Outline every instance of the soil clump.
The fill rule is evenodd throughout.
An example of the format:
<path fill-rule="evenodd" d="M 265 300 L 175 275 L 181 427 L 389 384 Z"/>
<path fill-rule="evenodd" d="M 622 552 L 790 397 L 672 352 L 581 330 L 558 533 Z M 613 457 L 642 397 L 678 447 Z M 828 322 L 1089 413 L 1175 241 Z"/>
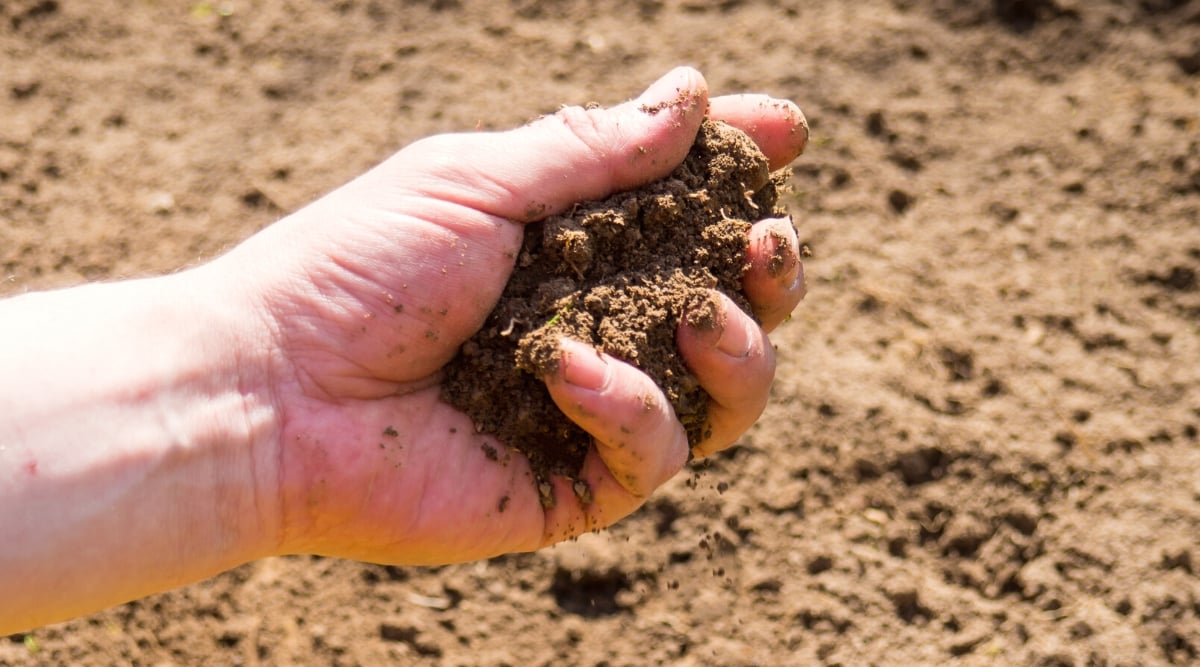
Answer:
<path fill-rule="evenodd" d="M 595 202 L 580 204 L 570 211 L 528 226 L 513 275 L 483 328 L 462 347 L 459 355 L 449 366 L 443 394 L 446 400 L 472 417 L 478 431 L 491 434 L 529 457 L 536 475 L 577 474 L 592 438 L 560 412 L 541 379 L 556 371 L 561 360 L 557 342 L 560 337 L 578 339 L 643 370 L 663 389 L 693 446 L 706 436 L 708 396 L 685 365 L 675 345 L 675 333 L 682 319 L 699 328 L 719 328 L 719 308 L 708 290 L 720 290 L 749 312 L 740 284 L 747 265 L 747 232 L 753 221 L 788 215 L 778 204 L 779 184 L 770 174 L 767 159 L 744 133 L 723 123 L 705 120 L 685 161 L 663 180 Z"/>

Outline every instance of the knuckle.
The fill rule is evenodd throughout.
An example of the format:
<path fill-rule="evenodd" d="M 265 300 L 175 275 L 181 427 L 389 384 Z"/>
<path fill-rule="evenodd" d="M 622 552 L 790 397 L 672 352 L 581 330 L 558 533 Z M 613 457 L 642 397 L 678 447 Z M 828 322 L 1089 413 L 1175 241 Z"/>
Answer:
<path fill-rule="evenodd" d="M 600 158 L 606 156 L 610 151 L 612 143 L 608 124 L 602 121 L 603 115 L 597 110 L 591 110 L 576 106 L 566 106 L 553 115 L 572 140 L 583 145 L 586 150 Z"/>

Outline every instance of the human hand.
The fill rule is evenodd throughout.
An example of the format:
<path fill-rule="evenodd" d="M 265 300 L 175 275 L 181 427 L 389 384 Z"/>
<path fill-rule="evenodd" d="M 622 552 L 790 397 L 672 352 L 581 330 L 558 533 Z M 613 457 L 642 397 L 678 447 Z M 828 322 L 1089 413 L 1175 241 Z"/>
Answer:
<path fill-rule="evenodd" d="M 754 94 L 707 99 L 706 83 L 696 71 L 682 67 L 669 73 L 637 99 L 607 110 L 567 108 L 511 132 L 440 135 L 414 143 L 365 175 L 252 238 L 203 269 L 235 276 L 242 286 L 236 297 L 261 316 L 250 324 L 244 391 L 256 394 L 274 411 L 270 433 L 255 443 L 254 459 L 278 465 L 258 494 L 274 501 L 263 505 L 267 524 L 278 526 L 277 552 L 327 554 L 379 562 L 413 564 L 446 563 L 534 549 L 611 523 L 635 510 L 653 490 L 677 472 L 688 457 L 688 440 L 661 391 L 636 368 L 564 339 L 562 370 L 546 384 L 559 407 L 596 438 L 580 476 L 590 487 L 594 502 L 579 503 L 568 479 L 554 479 L 555 506 L 544 509 L 525 457 L 475 430 L 469 418 L 439 400 L 441 369 L 482 324 L 503 290 L 521 243 L 524 223 L 663 177 L 681 162 L 706 112 L 749 133 L 776 169 L 789 162 L 803 150 L 808 128 L 795 105 Z M 712 435 L 695 449 L 702 456 L 728 447 L 762 412 L 774 371 L 773 351 L 765 333 L 784 320 L 805 293 L 796 239 L 788 221 L 763 221 L 751 228 L 745 292 L 762 327 L 723 296 L 726 324 L 722 331 L 700 332 L 681 325 L 677 340 L 688 366 L 711 395 Z M 785 256 L 785 267 L 767 271 L 769 257 Z M 654 115 L 641 109 L 667 104 Z"/>

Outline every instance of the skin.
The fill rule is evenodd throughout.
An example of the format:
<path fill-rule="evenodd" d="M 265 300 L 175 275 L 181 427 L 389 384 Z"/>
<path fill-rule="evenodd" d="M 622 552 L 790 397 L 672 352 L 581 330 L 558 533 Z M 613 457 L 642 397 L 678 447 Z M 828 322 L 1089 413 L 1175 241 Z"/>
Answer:
<path fill-rule="evenodd" d="M 679 67 L 634 100 L 610 109 L 569 108 L 510 132 L 440 135 L 414 143 L 363 176 L 264 230 L 209 264 L 169 276 L 31 294 L 0 301 L 0 633 L 2 635 L 54 622 L 202 579 L 254 559 L 280 554 L 313 553 L 392 564 L 440 564 L 533 550 L 612 523 L 636 509 L 686 462 L 689 445 L 665 398 L 645 375 L 576 341 L 563 340 L 559 373 L 544 379 L 556 403 L 596 439 L 582 471 L 593 501 L 581 504 L 568 479 L 553 480 L 554 507 L 544 509 L 525 458 L 475 431 L 467 417 L 438 400 L 442 367 L 483 323 L 512 269 L 525 222 L 662 177 L 683 159 L 706 111 L 749 132 L 777 169 L 798 156 L 807 138 L 807 125 L 795 105 L 755 94 L 709 99 L 700 73 Z M 712 396 L 712 436 L 695 449 L 703 456 L 730 446 L 763 410 L 775 369 L 767 332 L 785 319 L 805 293 L 795 236 L 787 221 L 763 221 L 752 228 L 745 292 L 763 326 L 722 297 L 724 326 L 707 332 L 680 328 L 677 341 L 690 368 Z M 784 269 L 767 272 L 769 257 L 784 255 Z M 501 451 L 499 463 L 484 455 L 484 443 Z"/>

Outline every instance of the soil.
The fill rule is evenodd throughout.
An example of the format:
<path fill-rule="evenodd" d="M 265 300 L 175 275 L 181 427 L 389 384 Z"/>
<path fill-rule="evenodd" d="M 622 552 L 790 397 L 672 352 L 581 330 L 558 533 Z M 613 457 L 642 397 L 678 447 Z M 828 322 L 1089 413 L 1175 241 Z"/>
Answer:
<path fill-rule="evenodd" d="M 738 446 L 676 478 L 617 528 L 554 549 L 443 568 L 396 568 L 310 557 L 264 559 L 204 582 L 0 642 L 0 664 L 668 665 L 1185 665 L 1200 661 L 1200 116 L 1200 3 L 1195 0 L 873 0 L 857 2 L 734 0 L 575 0 L 141 3 L 0 1 L 0 288 L 5 293 L 172 270 L 208 258 L 424 135 L 514 126 L 565 103 L 617 103 L 680 62 L 700 67 L 715 93 L 758 91 L 796 100 L 810 121 L 812 136 L 781 200 L 815 254 L 805 261 L 810 293 L 791 321 L 771 335 L 780 359 L 771 405 Z"/>
<path fill-rule="evenodd" d="M 561 359 L 557 340 L 563 336 L 583 341 L 646 372 L 662 388 L 693 445 L 706 438 L 708 395 L 687 368 L 674 343 L 680 321 L 711 329 L 721 324 L 708 289 L 718 289 L 750 310 L 740 290 L 747 264 L 745 239 L 753 221 L 788 215 L 778 204 L 778 185 L 770 178 L 767 159 L 744 133 L 724 124 L 706 120 L 684 162 L 664 180 L 596 202 L 582 203 L 569 212 L 527 226 L 515 270 L 499 302 L 480 332 L 468 341 L 448 368 L 443 397 L 472 417 L 478 431 L 497 435 L 501 441 L 527 455 L 539 480 L 553 474 L 578 475 L 592 438 L 558 410 L 541 379 L 557 371 Z"/>

